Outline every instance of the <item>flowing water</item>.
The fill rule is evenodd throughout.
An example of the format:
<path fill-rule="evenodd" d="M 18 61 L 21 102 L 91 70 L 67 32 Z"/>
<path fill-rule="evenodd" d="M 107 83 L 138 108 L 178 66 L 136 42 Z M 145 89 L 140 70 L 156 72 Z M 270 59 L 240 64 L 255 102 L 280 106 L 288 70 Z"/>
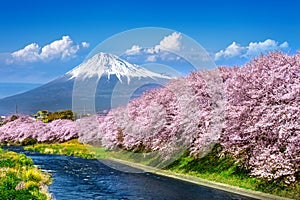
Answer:
<path fill-rule="evenodd" d="M 8 149 L 19 153 L 23 153 L 31 157 L 36 165 L 43 170 L 52 174 L 53 182 L 49 187 L 50 192 L 56 200 L 131 200 L 194 200 L 201 199 L 206 200 L 217 199 L 224 200 L 228 199 L 245 200 L 250 198 L 190 183 L 178 180 L 149 173 L 128 173 L 116 170 L 111 168 L 97 160 L 91 160 L 75 157 L 55 155 L 48 155 L 35 152 L 24 151 L 21 147 L 9 147 Z"/>

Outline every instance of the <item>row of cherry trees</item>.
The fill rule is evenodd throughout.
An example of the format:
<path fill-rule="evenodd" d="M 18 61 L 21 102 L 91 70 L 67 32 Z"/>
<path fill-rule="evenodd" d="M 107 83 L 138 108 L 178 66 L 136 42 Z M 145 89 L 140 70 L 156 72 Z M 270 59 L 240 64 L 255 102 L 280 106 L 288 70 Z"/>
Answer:
<path fill-rule="evenodd" d="M 6 119 L 5 124 L 0 127 L 0 142 L 10 142 L 8 141 L 17 142 L 21 142 L 28 138 L 35 139 L 39 142 L 63 142 L 75 138 L 79 137 L 76 130 L 76 124 L 74 121 L 63 119 L 56 120 L 49 123 L 45 123 L 41 121 L 37 121 L 29 116 L 25 115 L 12 115 Z"/>
<path fill-rule="evenodd" d="M 291 56 L 278 52 L 274 52 L 257 58 L 242 67 L 220 67 L 214 70 L 208 71 L 193 72 L 187 77 L 173 80 L 164 87 L 146 92 L 140 97 L 129 102 L 128 106 L 111 110 L 106 116 L 92 116 L 80 119 L 75 122 L 67 120 L 56 120 L 48 124 L 34 121 L 28 117 L 23 116 L 0 127 L 0 141 L 15 140 L 22 140 L 31 136 L 39 141 L 64 141 L 76 137 L 82 142 L 101 146 L 111 149 L 120 148 L 140 152 L 158 152 L 161 158 L 171 160 L 179 156 L 187 150 L 194 156 L 202 157 L 217 143 L 222 144 L 224 153 L 232 155 L 239 162 L 250 171 L 251 175 L 271 180 L 283 178 L 287 183 L 295 182 L 300 170 L 300 57 L 300 53 Z"/>
<path fill-rule="evenodd" d="M 300 63 L 300 53 L 291 56 L 278 52 L 274 52 L 267 55 L 263 55 L 253 60 L 242 67 L 220 67 L 216 70 L 207 72 L 193 72 L 187 77 L 173 80 L 163 88 L 153 90 L 143 94 L 140 98 L 132 100 L 127 107 L 121 107 L 110 111 L 106 117 L 97 117 L 92 133 L 84 131 L 80 133 L 80 141 L 85 142 L 92 142 L 111 149 L 118 147 L 130 150 L 158 151 L 168 159 L 176 154 L 189 150 L 193 156 L 202 156 L 209 151 L 214 144 L 218 143 L 222 145 L 224 153 L 230 154 L 245 167 L 250 170 L 251 175 L 271 180 L 278 179 L 284 179 L 287 183 L 294 182 L 300 171 Z"/>

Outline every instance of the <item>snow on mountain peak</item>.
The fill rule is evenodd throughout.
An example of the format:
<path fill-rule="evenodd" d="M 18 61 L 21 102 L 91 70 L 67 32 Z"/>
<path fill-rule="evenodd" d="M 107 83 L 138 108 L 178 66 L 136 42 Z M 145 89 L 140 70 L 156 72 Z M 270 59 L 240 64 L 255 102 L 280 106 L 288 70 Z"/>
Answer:
<path fill-rule="evenodd" d="M 109 79 L 111 75 L 116 75 L 121 82 L 121 77 L 126 77 L 129 84 L 130 80 L 130 77 L 147 77 L 156 78 L 171 79 L 171 77 L 150 71 L 146 69 L 134 64 L 130 64 L 130 63 L 112 54 L 108 54 L 106 53 L 100 52 L 87 60 L 66 74 L 71 75 L 70 79 L 77 78 L 82 78 L 82 79 L 95 77 L 97 75 L 99 80 L 102 75 L 107 75 Z"/>

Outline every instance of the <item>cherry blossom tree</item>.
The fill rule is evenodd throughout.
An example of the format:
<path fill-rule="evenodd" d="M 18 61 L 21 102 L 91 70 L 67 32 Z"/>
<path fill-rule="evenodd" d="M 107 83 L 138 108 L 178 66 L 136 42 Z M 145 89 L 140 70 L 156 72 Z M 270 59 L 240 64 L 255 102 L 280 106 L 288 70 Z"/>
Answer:
<path fill-rule="evenodd" d="M 28 138 L 35 139 L 39 142 L 63 142 L 78 137 L 76 130 L 76 125 L 74 121 L 68 120 L 56 120 L 46 124 L 41 121 L 37 121 L 29 116 L 25 115 L 16 115 L 12 118 L 15 120 L 10 120 L 1 127 L 0 128 L 0 142 L 6 142 L 10 141 L 15 142 L 21 142 Z M 11 119 L 11 116 L 7 117 Z"/>
<path fill-rule="evenodd" d="M 222 144 L 228 152 L 232 153 L 246 167 L 250 169 L 252 175 L 268 179 L 273 179 L 284 178 L 287 183 L 295 181 L 295 174 L 299 172 L 300 154 L 300 120 L 300 53 L 290 56 L 279 52 L 275 52 L 267 55 L 263 55 L 255 59 L 251 62 L 231 73 L 231 78 L 226 79 L 226 93 L 227 97 L 225 130 L 222 136 Z"/>

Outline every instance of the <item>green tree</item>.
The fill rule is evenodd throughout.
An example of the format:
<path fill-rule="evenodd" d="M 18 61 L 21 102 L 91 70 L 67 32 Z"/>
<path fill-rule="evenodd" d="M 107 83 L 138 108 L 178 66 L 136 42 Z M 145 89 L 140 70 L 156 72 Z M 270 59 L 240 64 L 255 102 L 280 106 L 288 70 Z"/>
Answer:
<path fill-rule="evenodd" d="M 70 110 L 66 110 L 64 111 L 59 111 L 52 113 L 49 114 L 47 118 L 48 119 L 48 123 L 49 122 L 59 119 L 64 119 L 75 120 L 75 113 Z"/>

